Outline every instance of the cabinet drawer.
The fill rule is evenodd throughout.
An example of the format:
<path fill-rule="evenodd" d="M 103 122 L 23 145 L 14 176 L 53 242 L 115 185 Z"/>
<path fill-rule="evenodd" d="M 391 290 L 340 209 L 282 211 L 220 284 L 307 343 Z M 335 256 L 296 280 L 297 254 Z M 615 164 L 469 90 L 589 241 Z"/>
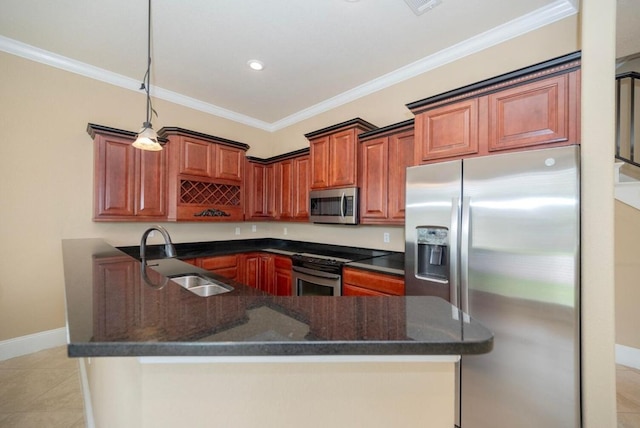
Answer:
<path fill-rule="evenodd" d="M 343 268 L 343 284 L 359 287 L 369 290 L 377 291 L 383 293 L 391 295 L 405 295 L 405 290 L 404 279 L 396 276 L 349 268 Z"/>
<path fill-rule="evenodd" d="M 237 256 L 235 255 L 216 256 L 210 257 L 204 257 L 200 259 L 200 265 L 203 269 L 210 270 L 215 270 L 225 268 L 233 267 L 237 267 Z"/>
<path fill-rule="evenodd" d="M 342 295 L 345 296 L 390 296 L 390 294 L 377 291 L 366 288 L 360 287 L 345 283 L 342 288 Z"/>

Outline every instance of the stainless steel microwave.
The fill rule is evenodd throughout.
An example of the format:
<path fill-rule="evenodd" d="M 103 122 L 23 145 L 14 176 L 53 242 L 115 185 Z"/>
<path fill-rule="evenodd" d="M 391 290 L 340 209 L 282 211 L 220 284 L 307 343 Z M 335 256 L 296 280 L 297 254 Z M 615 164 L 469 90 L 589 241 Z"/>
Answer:
<path fill-rule="evenodd" d="M 358 224 L 358 187 L 351 187 L 349 188 L 318 190 L 314 190 L 310 192 L 310 221 L 315 223 L 344 224 L 354 225 Z"/>

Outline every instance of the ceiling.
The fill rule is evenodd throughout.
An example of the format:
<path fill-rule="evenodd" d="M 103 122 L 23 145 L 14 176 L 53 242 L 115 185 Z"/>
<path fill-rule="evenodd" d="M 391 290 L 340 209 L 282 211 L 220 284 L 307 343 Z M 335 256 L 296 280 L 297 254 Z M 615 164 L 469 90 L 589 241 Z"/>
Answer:
<path fill-rule="evenodd" d="M 576 13 L 575 0 L 443 0 L 434 8 L 417 17 L 403 0 L 242 0 L 186 0 L 152 0 L 152 95 L 267 130 L 278 129 L 505 40 Z M 18 55 L 137 91 L 146 69 L 147 41 L 147 0 L 0 0 L 0 49 Z M 620 10 L 619 57 L 640 51 L 640 39 L 635 32 L 640 26 L 638 0 L 617 0 Z M 255 72 L 246 65 L 249 59 L 258 59 L 266 65 L 263 71 Z"/>

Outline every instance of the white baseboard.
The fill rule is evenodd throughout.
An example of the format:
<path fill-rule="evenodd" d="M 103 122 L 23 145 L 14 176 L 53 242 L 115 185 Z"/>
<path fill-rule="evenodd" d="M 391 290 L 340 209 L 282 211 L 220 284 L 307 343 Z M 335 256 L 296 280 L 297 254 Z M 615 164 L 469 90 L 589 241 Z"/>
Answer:
<path fill-rule="evenodd" d="M 615 346 L 615 355 L 616 363 L 622 365 L 640 370 L 640 349 L 635 348 L 617 344 Z"/>
<path fill-rule="evenodd" d="M 65 327 L 56 329 L 19 337 L 0 342 L 0 361 L 36 352 L 45 349 L 66 345 L 67 343 L 67 330 Z"/>

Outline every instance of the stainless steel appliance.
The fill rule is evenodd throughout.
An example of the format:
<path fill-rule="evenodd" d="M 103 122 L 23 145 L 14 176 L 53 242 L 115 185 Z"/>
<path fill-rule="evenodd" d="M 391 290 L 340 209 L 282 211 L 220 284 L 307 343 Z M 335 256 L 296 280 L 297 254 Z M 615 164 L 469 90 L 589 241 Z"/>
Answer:
<path fill-rule="evenodd" d="M 579 252 L 580 248 L 579 147 L 571 146 L 481 157 L 408 168 L 406 198 L 406 291 L 408 295 L 436 295 L 446 297 L 494 332 L 494 351 L 483 356 L 464 356 L 460 363 L 457 426 L 464 428 L 529 427 L 533 428 L 576 427 L 581 426 L 580 373 Z"/>
<path fill-rule="evenodd" d="M 295 254 L 291 257 L 292 261 L 292 283 L 294 294 L 298 296 L 312 295 L 317 296 L 340 296 L 342 283 L 342 265 L 349 260 L 310 254 Z"/>
<path fill-rule="evenodd" d="M 316 223 L 347 224 L 353 225 L 358 224 L 358 187 L 350 187 L 350 188 L 315 190 L 310 192 L 310 221 Z"/>

